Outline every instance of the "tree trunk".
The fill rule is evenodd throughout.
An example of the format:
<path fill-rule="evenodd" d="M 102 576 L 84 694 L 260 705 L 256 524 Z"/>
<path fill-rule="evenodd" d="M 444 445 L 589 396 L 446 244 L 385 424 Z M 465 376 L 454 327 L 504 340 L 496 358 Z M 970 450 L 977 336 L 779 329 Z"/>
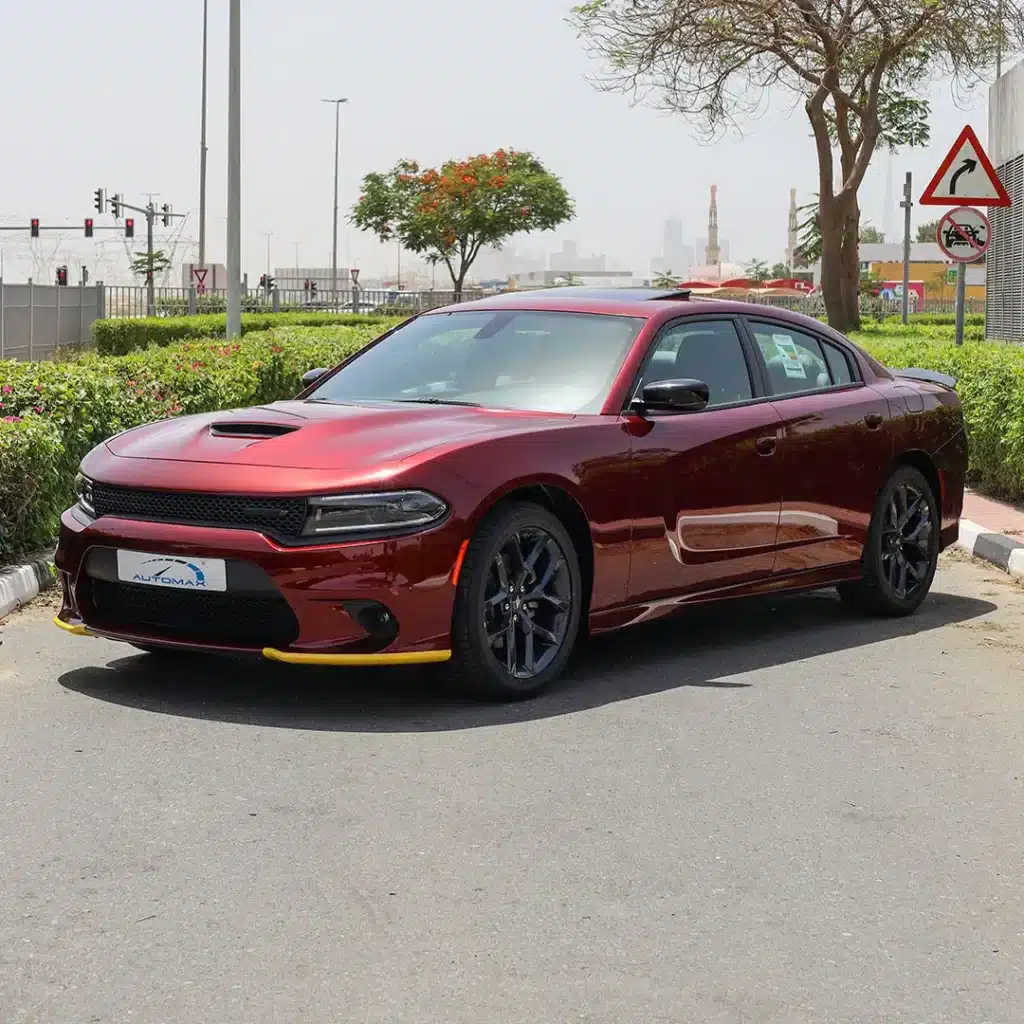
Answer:
<path fill-rule="evenodd" d="M 854 197 L 851 210 L 847 215 L 844 225 L 841 253 L 841 263 L 843 270 L 844 302 L 846 313 L 846 331 L 860 329 L 860 281 L 859 238 L 859 205 Z"/>
<path fill-rule="evenodd" d="M 843 333 L 859 328 L 859 258 L 858 243 L 859 211 L 855 195 L 845 197 L 822 194 L 820 198 L 820 213 L 822 244 L 822 291 L 829 325 Z"/>

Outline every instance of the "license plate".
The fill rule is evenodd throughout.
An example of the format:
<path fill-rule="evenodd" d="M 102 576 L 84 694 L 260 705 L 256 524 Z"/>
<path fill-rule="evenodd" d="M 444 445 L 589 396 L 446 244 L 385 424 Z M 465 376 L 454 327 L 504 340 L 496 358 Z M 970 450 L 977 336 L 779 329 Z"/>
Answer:
<path fill-rule="evenodd" d="M 224 592 L 227 588 L 225 561 L 220 559 L 172 556 L 133 551 L 117 550 L 118 579 L 130 583 L 183 590 Z"/>

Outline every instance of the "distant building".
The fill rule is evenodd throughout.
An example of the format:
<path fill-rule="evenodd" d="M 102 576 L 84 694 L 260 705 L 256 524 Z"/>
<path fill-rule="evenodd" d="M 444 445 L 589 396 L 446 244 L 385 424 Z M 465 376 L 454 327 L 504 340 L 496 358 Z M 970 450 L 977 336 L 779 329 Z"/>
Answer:
<path fill-rule="evenodd" d="M 693 247 L 683 244 L 683 224 L 679 218 L 669 218 L 664 222 L 662 255 L 651 260 L 651 275 L 670 274 L 683 278 L 689 275 L 689 268 L 693 265 L 695 256 Z"/>
<path fill-rule="evenodd" d="M 723 262 L 730 262 L 730 241 L 720 238 L 718 244 L 720 259 Z M 696 259 L 704 259 L 709 240 L 705 237 L 698 237 L 695 241 Z"/>
<path fill-rule="evenodd" d="M 926 300 L 951 300 L 955 298 L 955 284 L 948 273 L 957 266 L 945 257 L 937 242 L 911 242 L 909 277 L 911 282 L 920 282 Z M 861 243 L 859 249 L 861 274 L 871 273 L 884 283 L 901 283 L 903 274 L 903 243 Z M 986 299 L 986 269 L 983 263 L 968 265 L 967 298 L 979 300 Z M 821 283 L 821 261 L 809 268 L 816 287 Z"/>
<path fill-rule="evenodd" d="M 717 185 L 713 184 L 711 186 L 708 216 L 708 237 L 704 252 L 704 264 L 708 266 L 715 266 L 721 263 L 722 259 L 719 244 L 717 196 Z"/>
<path fill-rule="evenodd" d="M 785 253 L 785 262 L 788 268 L 793 269 L 795 255 L 798 245 L 799 222 L 795 188 L 791 188 L 787 231 L 787 245 Z"/>
<path fill-rule="evenodd" d="M 566 240 L 562 244 L 561 250 L 551 255 L 548 266 L 551 271 L 580 273 L 588 271 L 605 271 L 607 259 L 604 254 L 587 257 L 581 257 L 578 252 L 577 242 Z"/>
<path fill-rule="evenodd" d="M 551 270 L 519 273 L 511 275 L 509 279 L 511 286 L 518 289 L 523 289 L 553 287 L 565 283 L 566 277 L 571 277 L 574 284 L 583 285 L 603 285 L 607 287 L 624 287 L 632 284 L 634 276 L 632 270 L 589 270 L 577 268 L 562 270 Z"/>

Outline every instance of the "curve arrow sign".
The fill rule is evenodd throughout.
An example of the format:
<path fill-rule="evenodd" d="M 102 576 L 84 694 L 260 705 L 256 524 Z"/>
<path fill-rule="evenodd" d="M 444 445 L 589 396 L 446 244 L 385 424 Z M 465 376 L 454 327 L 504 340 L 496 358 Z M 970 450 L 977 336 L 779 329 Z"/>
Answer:
<path fill-rule="evenodd" d="M 977 161 L 970 158 L 966 158 L 950 179 L 950 194 L 955 195 L 958 181 L 963 175 L 972 173 L 977 167 Z"/>

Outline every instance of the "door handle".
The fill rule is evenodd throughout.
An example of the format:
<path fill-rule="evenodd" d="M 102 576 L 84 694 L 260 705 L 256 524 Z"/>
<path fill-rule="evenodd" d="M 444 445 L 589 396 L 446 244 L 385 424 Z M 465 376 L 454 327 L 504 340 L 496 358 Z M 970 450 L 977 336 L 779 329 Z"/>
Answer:
<path fill-rule="evenodd" d="M 876 430 L 883 424 L 883 417 L 880 413 L 872 412 L 865 415 L 864 420 L 869 429 Z"/>
<path fill-rule="evenodd" d="M 775 453 L 777 446 L 777 438 L 772 435 L 757 438 L 755 445 L 756 449 L 762 456 L 768 456 Z"/>

